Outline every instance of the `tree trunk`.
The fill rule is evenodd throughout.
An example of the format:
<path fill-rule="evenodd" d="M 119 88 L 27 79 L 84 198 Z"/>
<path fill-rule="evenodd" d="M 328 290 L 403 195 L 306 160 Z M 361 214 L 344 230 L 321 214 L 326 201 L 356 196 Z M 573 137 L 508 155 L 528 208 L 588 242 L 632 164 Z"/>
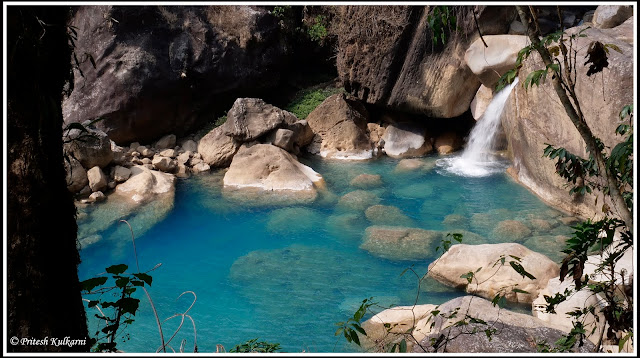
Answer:
<path fill-rule="evenodd" d="M 7 6 L 7 86 L 8 92 L 7 115 L 7 293 L 7 339 L 5 346 L 9 352 L 34 352 L 89 351 L 86 319 L 77 272 L 78 263 L 76 212 L 72 197 L 66 187 L 62 147 L 62 118 L 61 105 L 63 85 L 71 78 L 70 55 L 66 24 L 70 9 L 62 6 Z"/>
<path fill-rule="evenodd" d="M 598 167 L 598 171 L 604 178 L 610 191 L 610 196 L 616 213 L 625 223 L 629 228 L 633 228 L 633 217 L 625 202 L 618 187 L 618 182 L 609 170 L 606 164 L 602 153 L 598 148 L 595 137 L 586 123 L 581 110 L 575 93 L 570 93 L 576 100 L 573 104 L 562 84 L 561 74 L 559 73 L 552 78 L 552 84 L 567 114 L 584 141 L 588 151 L 592 154 Z M 516 6 L 521 22 L 527 27 L 527 31 L 533 47 L 540 55 L 545 65 L 547 66 L 553 63 L 551 56 L 546 47 L 540 43 L 540 37 L 539 26 L 534 18 L 535 29 L 529 26 L 529 20 L 524 6 Z"/>

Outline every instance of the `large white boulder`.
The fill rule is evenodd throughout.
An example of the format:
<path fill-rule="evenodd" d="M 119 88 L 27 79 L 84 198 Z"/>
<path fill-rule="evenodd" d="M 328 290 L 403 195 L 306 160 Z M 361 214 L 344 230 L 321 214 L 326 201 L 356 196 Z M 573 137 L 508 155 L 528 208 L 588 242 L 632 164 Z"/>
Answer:
<path fill-rule="evenodd" d="M 405 338 L 407 343 L 407 352 L 412 350 L 414 341 L 404 336 L 407 331 L 413 327 L 414 329 L 411 334 L 415 340 L 419 342 L 425 337 L 428 330 L 425 324 L 426 320 L 437 306 L 432 304 L 423 304 L 425 305 L 405 306 L 398 306 L 390 308 L 378 313 L 361 324 L 362 328 L 366 331 L 367 335 L 360 338 L 362 347 L 367 351 L 384 351 L 384 348 Z"/>
<path fill-rule="evenodd" d="M 390 124 L 387 127 L 382 138 L 384 141 L 384 150 L 387 155 L 394 158 L 417 157 L 422 156 L 430 152 L 433 148 L 430 140 L 426 135 L 425 129 L 414 125 L 402 124 Z"/>
<path fill-rule="evenodd" d="M 248 188 L 257 188 L 269 191 L 287 191 L 304 192 L 316 195 L 316 190 L 318 186 L 322 187 L 324 182 L 322 176 L 309 167 L 301 163 L 293 156 L 281 148 L 268 144 L 257 144 L 250 146 L 245 144 L 240 147 L 224 177 L 223 182 L 225 187 Z"/>
<path fill-rule="evenodd" d="M 518 52 L 529 44 L 529 40 L 527 36 L 523 35 L 487 35 L 482 37 L 487 44 L 487 48 L 480 37 L 470 45 L 465 54 L 465 62 L 482 83 L 486 87 L 493 89 L 501 75 L 514 68 L 517 58 Z"/>
<path fill-rule="evenodd" d="M 115 190 L 117 194 L 125 196 L 134 202 L 139 203 L 146 202 L 152 199 L 157 195 L 161 194 L 174 192 L 175 188 L 175 175 L 152 170 L 140 165 L 136 165 L 131 168 L 131 175 L 127 181 L 117 186 Z"/>
<path fill-rule="evenodd" d="M 430 264 L 428 275 L 447 285 L 465 289 L 467 293 L 472 293 L 492 300 L 499 293 L 504 294 L 507 300 L 512 302 L 531 303 L 545 286 L 551 278 L 558 276 L 560 266 L 545 256 L 516 243 L 502 243 L 500 244 L 492 244 L 472 245 L 460 244 L 454 245 L 436 261 Z M 516 260 L 511 255 L 520 258 L 519 264 L 528 272 L 536 278 L 534 279 L 524 277 L 515 271 L 508 262 Z M 470 284 L 466 278 L 460 277 L 470 272 L 474 273 L 475 277 Z M 525 291 L 529 293 L 512 292 L 513 288 Z M 505 257 L 505 265 L 500 263 L 502 257 Z"/>

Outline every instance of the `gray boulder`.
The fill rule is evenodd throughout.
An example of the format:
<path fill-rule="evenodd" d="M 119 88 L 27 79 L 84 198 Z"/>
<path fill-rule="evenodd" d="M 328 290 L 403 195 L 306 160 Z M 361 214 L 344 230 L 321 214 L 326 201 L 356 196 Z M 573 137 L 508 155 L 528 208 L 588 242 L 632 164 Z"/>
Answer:
<path fill-rule="evenodd" d="M 87 171 L 88 182 L 92 192 L 103 191 L 107 186 L 108 181 L 108 177 L 107 177 L 99 166 L 95 166 Z"/>
<path fill-rule="evenodd" d="M 227 120 L 221 127 L 225 135 L 230 136 L 239 141 L 244 142 L 252 141 L 258 138 L 272 130 L 296 123 L 297 119 L 294 114 L 266 103 L 262 100 L 257 98 L 238 98 L 234 103 L 227 115 Z"/>
<path fill-rule="evenodd" d="M 89 181 L 87 176 L 87 172 L 84 168 L 79 161 L 72 157 L 68 157 L 70 162 L 65 161 L 66 177 L 67 186 L 68 190 L 72 193 L 77 193 L 83 189 L 84 187 L 88 185 Z"/>
<path fill-rule="evenodd" d="M 216 127 L 200 139 L 197 149 L 198 153 L 202 156 L 202 160 L 211 167 L 225 167 L 229 166 L 234 156 L 242 143 L 232 137 L 227 135 L 222 127 Z M 194 160 L 192 157 L 191 165 L 195 165 Z"/>
<path fill-rule="evenodd" d="M 71 154 L 81 163 L 84 168 L 91 168 L 95 166 L 104 167 L 111 163 L 114 157 L 110 140 L 106 133 L 100 130 L 92 129 L 85 127 L 88 131 L 81 131 L 78 129 L 71 129 L 63 139 L 68 142 L 63 145 L 66 152 Z"/>
<path fill-rule="evenodd" d="M 599 5 L 596 9 L 592 20 L 596 28 L 606 29 L 615 27 L 625 22 L 629 18 L 633 15 L 633 5 Z"/>

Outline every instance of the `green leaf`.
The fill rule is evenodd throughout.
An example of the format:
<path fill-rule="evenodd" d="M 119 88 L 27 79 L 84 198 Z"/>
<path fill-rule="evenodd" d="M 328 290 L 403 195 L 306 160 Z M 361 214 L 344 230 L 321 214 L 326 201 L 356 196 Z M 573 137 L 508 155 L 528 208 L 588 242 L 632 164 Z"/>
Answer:
<path fill-rule="evenodd" d="M 351 338 L 353 342 L 360 346 L 360 343 L 359 338 L 356 331 L 351 330 L 350 333 Z"/>
<path fill-rule="evenodd" d="M 91 300 L 88 304 L 88 308 L 91 308 L 95 306 L 100 302 L 96 300 Z"/>
<path fill-rule="evenodd" d="M 143 281 L 135 280 L 131 280 L 131 283 L 133 286 L 140 287 L 144 286 L 144 282 Z"/>
<path fill-rule="evenodd" d="M 117 275 L 121 274 L 127 270 L 128 266 L 124 264 L 119 264 L 117 265 L 113 265 L 107 268 L 106 267 L 106 272 L 112 274 Z"/>
<path fill-rule="evenodd" d="M 474 275 L 474 273 L 473 272 L 468 272 L 468 273 L 461 275 L 460 278 L 465 278 L 470 285 L 473 279 Z"/>
<path fill-rule="evenodd" d="M 407 351 L 407 344 L 405 339 L 402 339 L 399 346 L 399 352 L 402 353 L 406 353 Z"/>
<path fill-rule="evenodd" d="M 124 288 L 129 284 L 130 280 L 128 277 L 121 277 L 116 280 L 116 286 L 120 288 Z"/>
<path fill-rule="evenodd" d="M 135 315 L 136 312 L 139 306 L 139 300 L 134 298 L 129 297 L 126 297 L 119 299 L 116 303 L 123 313 L 129 313 L 133 315 Z"/>
<path fill-rule="evenodd" d="M 533 280 L 537 279 L 531 274 L 525 270 L 523 266 L 518 263 L 514 261 L 510 261 L 509 263 L 514 270 L 518 273 L 524 277 L 522 278 L 526 277 L 532 280 Z"/>
<path fill-rule="evenodd" d="M 513 288 L 512 291 L 513 292 L 517 293 L 530 294 L 530 293 L 526 291 L 521 289 Z"/>
<path fill-rule="evenodd" d="M 80 282 L 80 283 L 82 290 L 87 292 L 91 292 L 95 287 L 103 285 L 107 281 L 108 277 L 96 277 Z"/>
<path fill-rule="evenodd" d="M 365 330 L 359 325 L 355 324 L 352 324 L 352 325 L 354 328 L 355 329 L 360 333 L 366 336 L 367 336 L 367 334 Z"/>

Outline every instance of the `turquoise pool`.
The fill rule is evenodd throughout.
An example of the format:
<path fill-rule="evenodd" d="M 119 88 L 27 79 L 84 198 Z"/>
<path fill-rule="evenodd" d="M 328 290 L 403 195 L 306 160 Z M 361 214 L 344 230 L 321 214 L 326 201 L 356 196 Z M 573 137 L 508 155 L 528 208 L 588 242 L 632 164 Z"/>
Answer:
<path fill-rule="evenodd" d="M 478 178 L 452 175 L 435 165 L 436 157 L 421 158 L 420 169 L 396 170 L 399 160 L 386 157 L 366 162 L 327 161 L 314 157 L 300 159 L 325 177 L 327 188 L 311 205 L 276 206 L 226 199 L 221 189 L 222 172 L 213 172 L 177 181 L 174 205 L 162 220 L 155 222 L 153 211 L 129 218 L 135 233 L 141 271 L 163 264 L 152 272 L 153 284 L 149 291 L 162 320 L 183 311 L 191 304 L 191 296 L 177 297 L 184 291 L 195 291 L 198 299 L 190 313 L 197 325 L 197 341 L 200 352 L 215 352 L 217 343 L 228 349 L 251 338 L 280 343 L 284 352 L 354 352 L 358 349 L 335 335 L 336 323 L 350 317 L 364 298 L 372 297 L 383 306 L 412 304 L 417 294 L 417 278 L 411 274 L 399 275 L 411 265 L 417 273 L 425 273 L 435 254 L 418 259 L 383 244 L 370 251 L 360 248 L 366 228 L 375 224 L 400 225 L 447 232 L 463 229 L 470 243 L 510 241 L 491 230 L 502 220 L 519 220 L 530 229 L 530 234 L 519 242 L 558 261 L 563 241 L 572 230 L 558 220 L 563 214 L 550 208 L 503 173 Z M 95 277 L 111 264 L 125 263 L 134 269 L 135 263 L 128 227 L 113 221 L 102 223 L 92 207 L 80 210 L 87 214 L 79 223 L 80 233 L 93 232 L 95 242 L 81 249 L 80 280 Z M 129 337 L 117 344 L 125 352 L 154 352 L 161 345 L 155 320 L 143 292 L 137 292 L 142 304 L 134 322 L 127 330 Z M 418 303 L 440 304 L 463 293 L 429 280 L 422 283 Z M 363 173 L 380 175 L 381 186 L 355 187 L 350 184 L 353 178 Z M 172 344 L 177 349 L 185 338 L 188 352 L 193 347 L 193 330 L 187 322 Z M 166 324 L 164 336 L 171 336 L 180 319 L 174 319 Z M 97 327 L 93 309 L 87 309 L 91 331 Z M 364 213 L 372 205 L 392 206 L 397 209 L 379 207 Z"/>

